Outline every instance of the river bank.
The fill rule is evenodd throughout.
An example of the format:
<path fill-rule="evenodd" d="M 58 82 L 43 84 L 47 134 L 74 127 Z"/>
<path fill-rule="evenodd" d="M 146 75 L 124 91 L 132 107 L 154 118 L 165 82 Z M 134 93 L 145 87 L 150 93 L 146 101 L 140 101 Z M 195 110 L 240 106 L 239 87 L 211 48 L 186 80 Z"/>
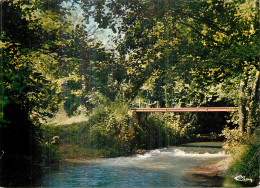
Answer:
<path fill-rule="evenodd" d="M 209 178 L 217 179 L 222 182 L 222 186 L 225 187 L 255 187 L 255 186 L 260 187 L 260 186 L 258 186 L 254 183 L 250 182 L 238 182 L 233 179 L 235 178 L 231 176 L 226 173 L 231 162 L 231 158 L 229 156 L 228 158 L 207 163 L 204 164 L 200 166 L 189 169 L 184 172 L 188 177 L 194 181 L 198 181 L 202 182 Z"/>

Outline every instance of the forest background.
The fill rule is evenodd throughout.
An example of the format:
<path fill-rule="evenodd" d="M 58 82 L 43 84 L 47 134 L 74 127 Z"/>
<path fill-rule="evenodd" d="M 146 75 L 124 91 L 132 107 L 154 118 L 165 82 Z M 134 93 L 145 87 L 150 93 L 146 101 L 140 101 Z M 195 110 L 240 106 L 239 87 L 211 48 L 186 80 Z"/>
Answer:
<path fill-rule="evenodd" d="M 224 147 L 235 159 L 229 170 L 231 174 L 239 173 L 252 178 L 255 182 L 259 181 L 259 23 L 259 0 L 205 0 L 201 1 L 183 0 L 141 0 L 123 1 L 105 0 L 89 1 L 41 0 L 43 1 L 1 0 L 1 105 L 0 178 L 2 186 L 17 186 L 42 173 L 43 166 L 52 165 L 64 157 L 77 158 L 128 155 L 140 149 L 152 149 L 196 140 L 201 133 L 215 135 L 222 133 L 226 140 Z M 148 114 L 146 123 L 140 124 L 131 122 L 133 118 L 130 108 L 141 107 L 200 107 L 239 106 L 239 113 L 200 114 L 196 113 L 176 114 Z M 84 115 L 85 122 L 65 126 L 45 125 L 60 110 L 64 110 L 67 116 Z M 70 144 L 75 149 L 63 148 Z"/>

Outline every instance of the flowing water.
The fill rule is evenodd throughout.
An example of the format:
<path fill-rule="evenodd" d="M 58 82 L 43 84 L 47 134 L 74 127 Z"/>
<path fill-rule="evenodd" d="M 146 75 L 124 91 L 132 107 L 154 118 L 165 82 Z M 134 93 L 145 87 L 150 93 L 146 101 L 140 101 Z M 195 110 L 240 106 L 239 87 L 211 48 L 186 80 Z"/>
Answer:
<path fill-rule="evenodd" d="M 206 163 L 223 159 L 228 156 L 219 148 L 209 143 L 195 143 L 197 144 L 177 147 L 172 147 L 161 149 L 152 150 L 144 154 L 140 154 L 128 157 L 123 157 L 103 159 L 90 163 L 66 163 L 62 165 L 57 169 L 49 172 L 36 182 L 34 186 L 55 187 L 192 187 L 196 186 L 215 187 L 222 185 L 223 177 L 217 177 L 205 178 L 190 175 L 186 173 L 188 169 L 200 166 Z"/>

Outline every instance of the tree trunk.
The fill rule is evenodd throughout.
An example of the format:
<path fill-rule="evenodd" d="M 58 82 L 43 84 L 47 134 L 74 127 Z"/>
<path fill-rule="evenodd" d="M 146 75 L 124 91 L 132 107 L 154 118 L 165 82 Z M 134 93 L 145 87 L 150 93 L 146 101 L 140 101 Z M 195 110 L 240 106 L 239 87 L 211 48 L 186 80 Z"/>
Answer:
<path fill-rule="evenodd" d="M 258 70 L 256 73 L 254 82 L 252 86 L 252 91 L 250 99 L 249 108 L 248 118 L 247 127 L 247 137 L 249 138 L 251 135 L 252 119 L 253 118 L 252 115 L 255 109 L 254 104 L 255 103 L 257 99 L 256 98 L 256 94 L 259 87 L 259 76 L 260 72 Z"/>

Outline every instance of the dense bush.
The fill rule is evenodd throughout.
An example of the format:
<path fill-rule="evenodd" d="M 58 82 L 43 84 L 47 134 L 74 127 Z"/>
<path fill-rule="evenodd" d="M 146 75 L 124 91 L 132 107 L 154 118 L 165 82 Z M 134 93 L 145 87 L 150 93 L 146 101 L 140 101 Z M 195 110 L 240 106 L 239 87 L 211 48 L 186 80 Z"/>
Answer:
<path fill-rule="evenodd" d="M 89 122 L 91 126 L 91 134 L 93 135 L 92 144 L 97 148 L 106 148 L 111 151 L 111 155 L 115 155 L 126 154 L 130 152 L 131 148 L 131 142 L 133 138 L 131 132 L 131 128 L 129 124 L 130 116 L 128 113 L 129 109 L 128 104 L 121 95 L 117 96 L 114 101 L 110 100 L 100 93 L 96 92 L 91 98 L 91 102 L 94 107 L 92 111 L 89 116 Z"/>
<path fill-rule="evenodd" d="M 226 139 L 224 143 L 223 144 L 223 149 L 225 149 L 228 153 L 233 154 L 237 153 L 237 148 L 239 148 L 239 146 L 242 150 L 242 146 L 245 145 L 246 141 L 246 135 L 245 133 L 241 133 L 239 129 L 237 128 L 230 129 L 229 127 L 225 127 L 225 129 L 223 130 L 221 135 L 225 137 Z"/>

